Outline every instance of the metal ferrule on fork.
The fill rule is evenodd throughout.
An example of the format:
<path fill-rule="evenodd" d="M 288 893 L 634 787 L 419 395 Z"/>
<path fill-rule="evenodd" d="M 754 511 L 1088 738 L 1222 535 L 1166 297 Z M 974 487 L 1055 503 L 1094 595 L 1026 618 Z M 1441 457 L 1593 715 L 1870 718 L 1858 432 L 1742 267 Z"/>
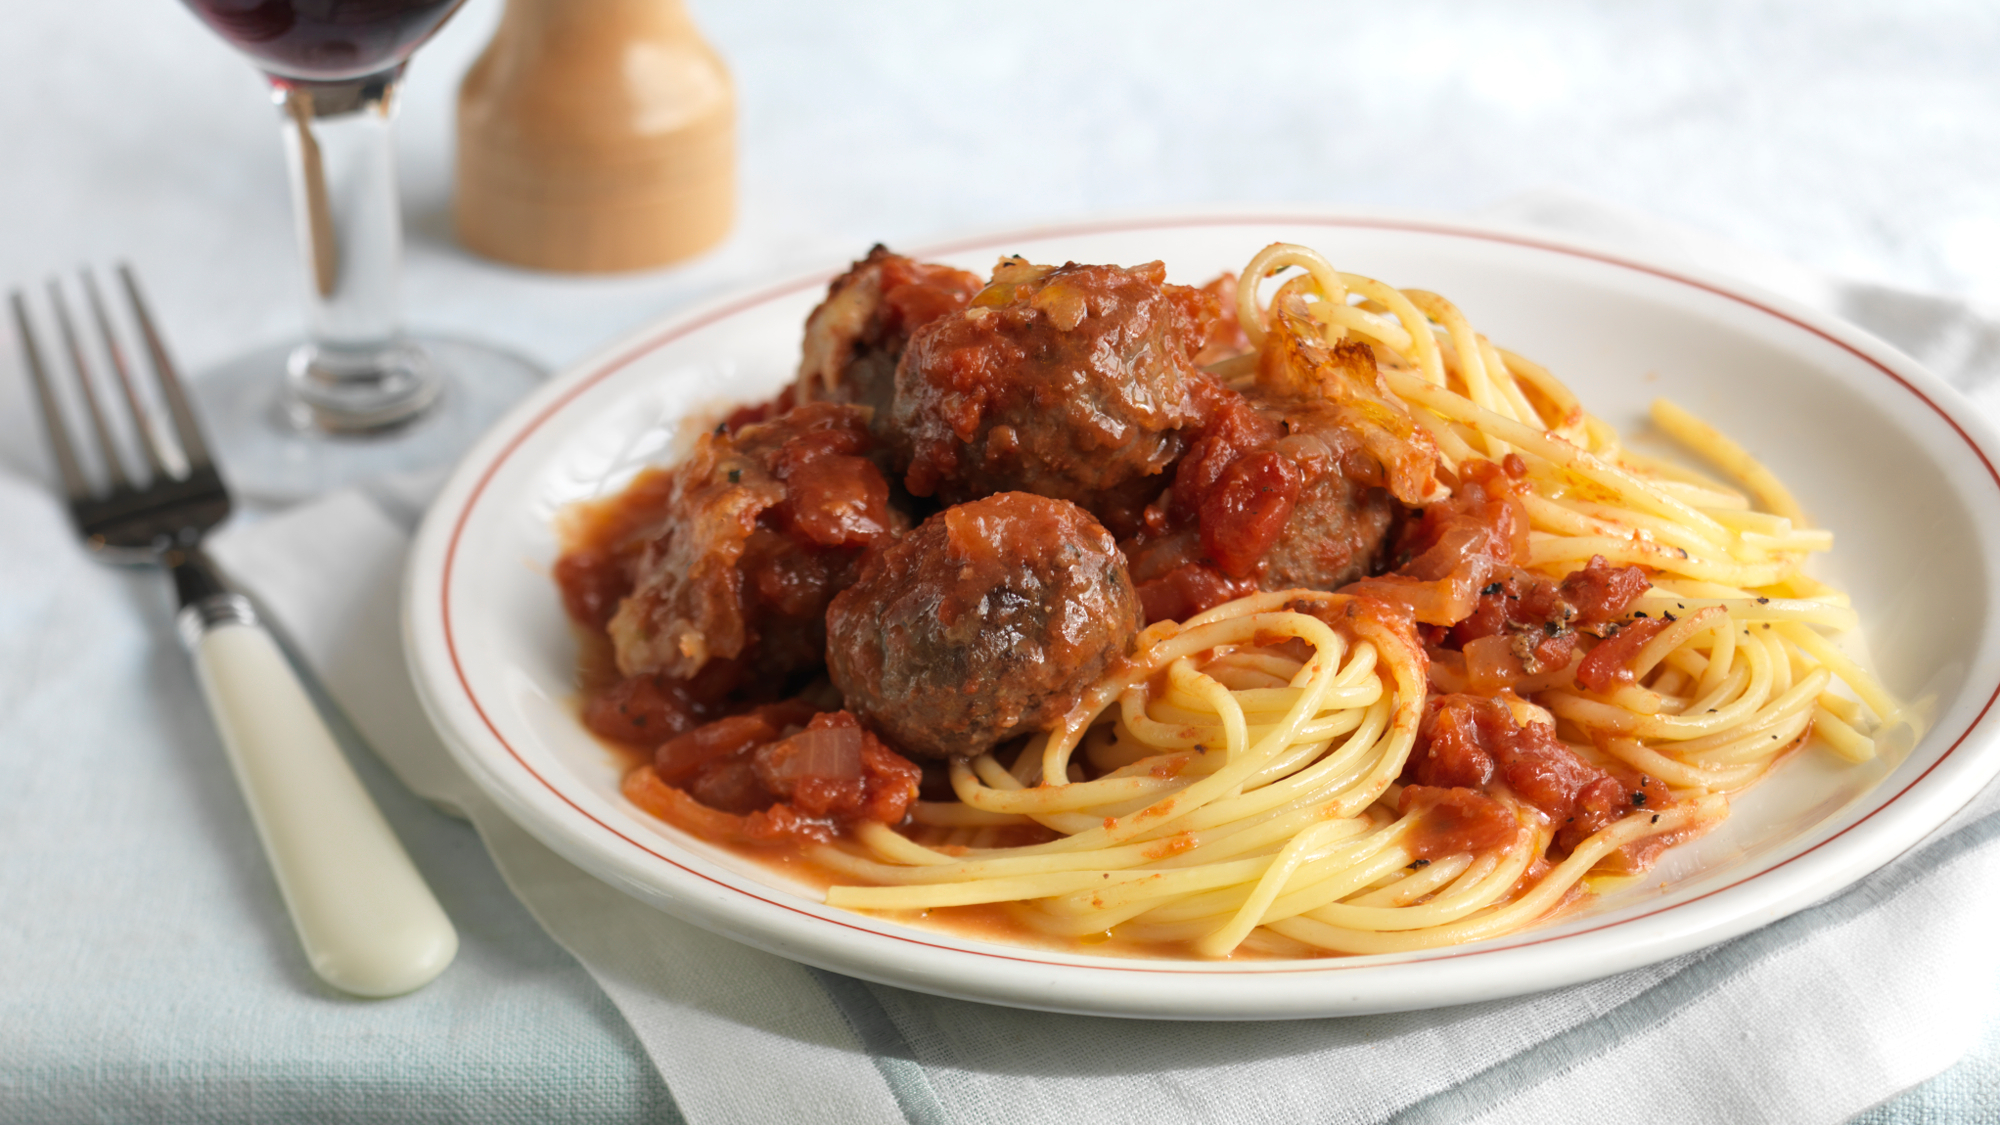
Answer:
<path fill-rule="evenodd" d="M 248 598 L 227 588 L 206 556 L 196 547 L 169 549 L 162 560 L 171 570 L 180 607 L 175 620 L 177 633 L 187 651 L 194 652 L 209 631 L 222 625 L 256 626 L 260 617 Z"/>
<path fill-rule="evenodd" d="M 191 653 L 198 648 L 202 639 L 210 630 L 223 625 L 255 626 L 259 620 L 254 608 L 247 598 L 240 594 L 224 593 L 209 597 L 183 607 L 176 616 L 176 629 L 184 647 Z"/>

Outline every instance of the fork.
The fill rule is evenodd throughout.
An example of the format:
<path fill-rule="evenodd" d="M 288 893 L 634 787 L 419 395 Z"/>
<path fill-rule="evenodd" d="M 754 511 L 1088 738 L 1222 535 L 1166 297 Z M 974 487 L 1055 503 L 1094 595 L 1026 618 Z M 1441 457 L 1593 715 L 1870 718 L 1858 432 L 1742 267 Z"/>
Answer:
<path fill-rule="evenodd" d="M 81 272 L 83 291 L 138 440 L 145 472 L 128 474 L 60 283 L 49 281 L 49 301 L 109 487 L 95 489 L 78 458 L 49 367 L 45 366 L 22 292 L 10 297 L 21 346 L 72 519 L 94 556 L 107 562 L 163 565 L 171 572 L 178 598 L 177 632 L 192 656 L 202 690 L 303 947 L 316 974 L 333 987 L 361 996 L 384 997 L 410 992 L 435 978 L 454 958 L 459 940 L 452 924 L 347 762 L 296 675 L 248 599 L 229 590 L 200 548 L 203 535 L 229 516 L 232 505 L 129 265 L 118 269 L 129 310 L 150 361 L 166 424 L 144 402 L 93 273 Z"/>

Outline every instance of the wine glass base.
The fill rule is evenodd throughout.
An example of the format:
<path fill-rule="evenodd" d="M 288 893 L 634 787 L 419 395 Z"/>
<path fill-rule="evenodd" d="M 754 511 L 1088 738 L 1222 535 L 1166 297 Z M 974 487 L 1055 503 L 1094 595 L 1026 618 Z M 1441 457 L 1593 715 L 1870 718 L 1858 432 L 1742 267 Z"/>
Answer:
<path fill-rule="evenodd" d="M 233 492 L 245 498 L 270 503 L 290 503 L 378 477 L 441 469 L 451 464 L 513 404 L 545 379 L 546 371 L 528 359 L 491 346 L 455 339 L 416 335 L 409 340 L 422 347 L 445 377 L 436 401 L 416 417 L 390 428 L 362 433 L 330 431 L 312 426 L 287 387 L 286 371 L 297 344 L 267 346 L 197 374 L 188 381 L 211 451 Z"/>

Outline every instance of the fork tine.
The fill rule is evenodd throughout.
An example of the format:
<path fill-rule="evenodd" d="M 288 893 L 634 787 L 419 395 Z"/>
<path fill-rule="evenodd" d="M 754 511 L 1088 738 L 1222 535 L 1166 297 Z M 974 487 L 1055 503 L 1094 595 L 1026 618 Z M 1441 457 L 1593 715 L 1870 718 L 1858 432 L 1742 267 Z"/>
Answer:
<path fill-rule="evenodd" d="M 168 465 L 155 414 L 146 408 L 137 392 L 125 352 L 114 331 L 93 271 L 86 266 L 80 272 L 80 279 L 106 355 L 112 366 L 135 427 L 139 434 L 141 447 L 153 478 L 158 479 L 168 473 Z"/>
<path fill-rule="evenodd" d="M 44 429 L 61 477 L 66 496 L 72 502 L 87 499 L 91 496 L 91 489 L 76 457 L 61 410 L 35 338 L 22 293 L 17 289 L 11 292 L 11 302 L 23 353 L 43 419 Z"/>
<path fill-rule="evenodd" d="M 84 354 L 61 287 L 57 280 L 51 279 L 48 284 L 49 296 L 56 315 L 59 330 L 69 354 L 77 383 L 81 389 L 113 491 L 129 490 L 131 484 L 124 470 L 115 439 L 100 404 L 90 373 L 90 366 Z"/>
<path fill-rule="evenodd" d="M 188 403 L 175 367 L 156 328 L 131 265 L 120 262 L 118 270 L 135 321 L 144 337 L 158 383 L 172 418 L 176 437 L 190 473 L 208 468 L 211 462 L 197 419 Z"/>

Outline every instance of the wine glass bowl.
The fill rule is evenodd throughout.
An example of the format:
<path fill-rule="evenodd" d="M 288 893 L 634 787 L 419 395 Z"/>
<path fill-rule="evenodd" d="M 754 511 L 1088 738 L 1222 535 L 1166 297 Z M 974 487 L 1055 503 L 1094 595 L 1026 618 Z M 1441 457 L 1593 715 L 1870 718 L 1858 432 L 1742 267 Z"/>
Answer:
<path fill-rule="evenodd" d="M 346 3 L 301 3 L 297 0 L 183 0 L 206 25 L 252 59 L 268 75 L 322 82 L 340 82 L 368 77 L 400 65 L 454 13 L 464 0 L 363 0 Z"/>

